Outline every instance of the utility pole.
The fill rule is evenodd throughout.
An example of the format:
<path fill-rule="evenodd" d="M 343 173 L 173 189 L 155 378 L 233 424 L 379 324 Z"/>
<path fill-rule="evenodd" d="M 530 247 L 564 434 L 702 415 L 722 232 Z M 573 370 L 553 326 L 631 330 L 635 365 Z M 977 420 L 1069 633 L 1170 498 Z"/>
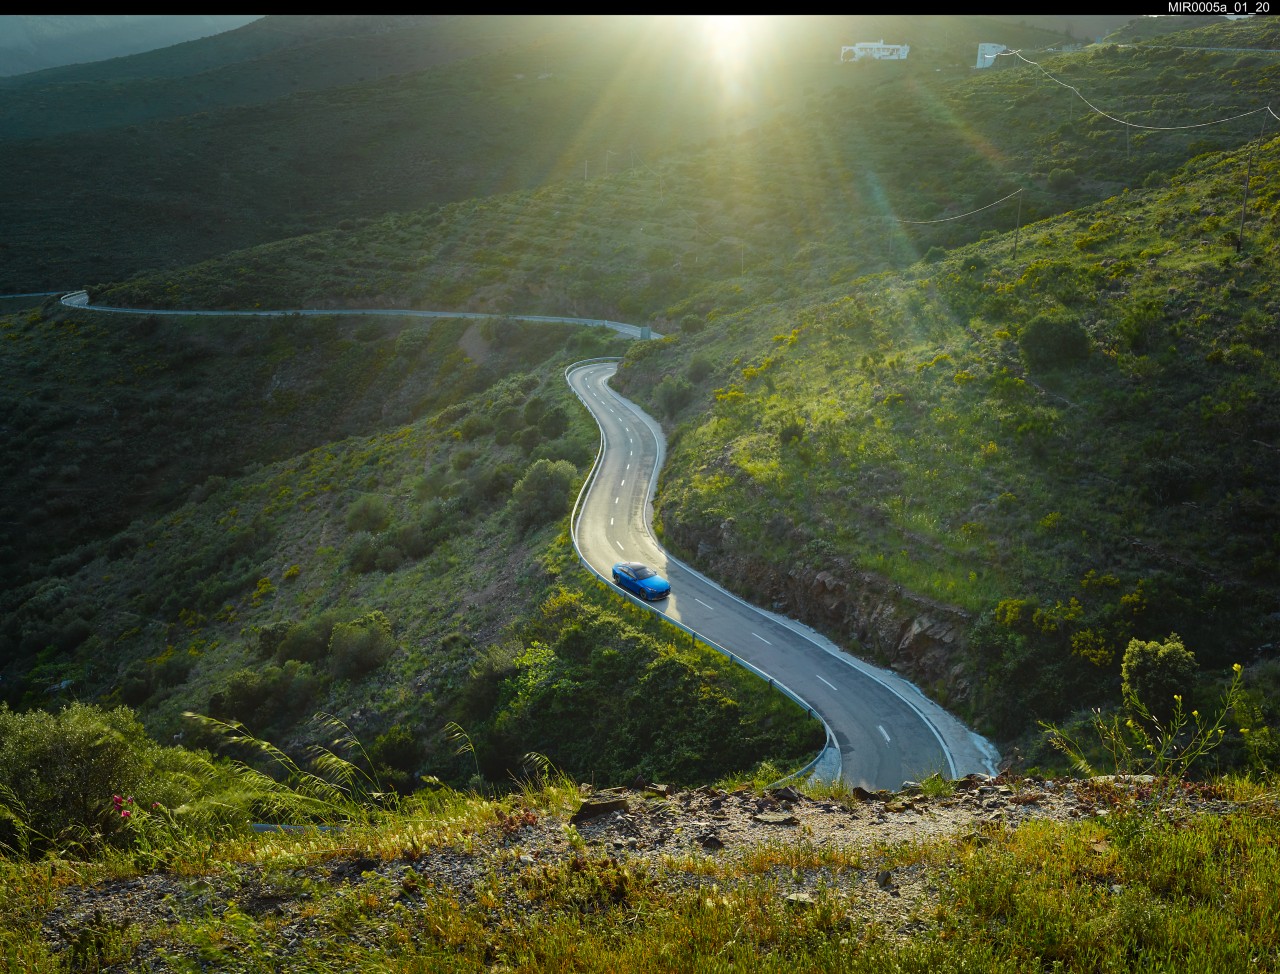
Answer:
<path fill-rule="evenodd" d="M 1018 198 L 1017 219 L 1014 242 L 1012 260 L 1016 262 L 1020 233 L 1022 198 L 1022 190 L 1020 189 L 1017 194 Z"/>
<path fill-rule="evenodd" d="M 1266 121 L 1266 115 L 1264 112 L 1257 143 L 1251 148 L 1247 163 L 1241 212 L 1236 248 L 1237 254 L 1243 251 L 1243 233 L 1245 221 L 1247 203 L 1249 194 L 1253 156 L 1257 146 L 1261 144 Z"/>
<path fill-rule="evenodd" d="M 617 154 L 610 150 L 606 150 L 605 155 L 604 176 L 607 178 L 609 170 L 609 156 L 612 154 Z"/>
<path fill-rule="evenodd" d="M 588 180 L 588 166 L 589 164 L 588 160 L 584 160 L 584 181 Z"/>

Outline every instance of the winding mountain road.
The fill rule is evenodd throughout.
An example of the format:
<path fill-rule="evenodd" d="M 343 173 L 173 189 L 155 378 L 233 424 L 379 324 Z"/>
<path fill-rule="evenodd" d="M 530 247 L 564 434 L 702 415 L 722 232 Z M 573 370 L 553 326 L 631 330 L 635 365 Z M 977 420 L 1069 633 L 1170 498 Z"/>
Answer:
<path fill-rule="evenodd" d="M 998 756 L 992 746 L 898 675 L 850 656 L 815 631 L 797 622 L 752 606 L 665 552 L 651 532 L 652 500 L 665 453 L 665 440 L 658 424 L 633 403 L 618 395 L 608 384 L 618 360 L 597 360 L 572 366 L 566 373 L 567 381 L 601 427 L 601 450 L 573 513 L 573 541 L 585 565 L 611 585 L 610 566 L 620 560 L 646 562 L 670 580 L 673 593 L 660 603 L 643 603 L 615 589 L 760 675 L 825 722 L 828 744 L 807 771 L 824 781 L 841 777 L 849 784 L 872 790 L 899 788 L 904 780 L 919 780 L 935 772 L 954 778 L 973 772 L 994 773 Z M 127 308 L 91 305 L 85 291 L 65 293 L 60 301 L 65 307 L 116 313 L 183 316 L 295 316 L 369 315 L 438 318 L 510 318 L 534 322 L 563 322 L 610 328 L 634 338 L 652 337 L 648 328 L 607 320 L 555 317 L 374 309 L 212 311 Z"/>
<path fill-rule="evenodd" d="M 776 682 L 824 721 L 828 730 L 828 746 L 812 771 L 821 778 L 841 777 L 868 790 L 899 788 L 904 780 L 919 780 L 935 772 L 953 778 L 972 772 L 994 773 L 995 750 L 901 678 L 852 658 L 813 631 L 792 620 L 753 607 L 668 554 L 651 533 L 653 494 L 666 449 L 661 429 L 651 417 L 612 390 L 607 382 L 617 369 L 617 361 L 594 361 L 571 367 L 565 378 L 600 426 L 603 441 L 596 465 L 574 511 L 573 536 L 580 555 L 586 564 L 608 582 L 612 563 L 624 560 L 642 561 L 671 581 L 672 595 L 658 603 L 637 602 Z"/>

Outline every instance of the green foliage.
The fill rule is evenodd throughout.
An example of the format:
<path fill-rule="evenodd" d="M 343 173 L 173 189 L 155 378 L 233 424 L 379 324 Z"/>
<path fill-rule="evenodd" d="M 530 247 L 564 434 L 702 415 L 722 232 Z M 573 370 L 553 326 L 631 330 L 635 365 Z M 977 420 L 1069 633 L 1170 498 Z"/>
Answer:
<path fill-rule="evenodd" d="M 326 681 L 311 662 L 303 662 L 296 659 L 287 659 L 282 663 L 232 671 L 225 679 L 224 689 L 211 694 L 209 705 L 211 715 L 224 719 L 250 720 L 258 726 L 266 728 L 282 728 L 313 712 Z"/>
<path fill-rule="evenodd" d="M 491 651 L 472 673 L 474 691 L 466 697 L 474 704 L 493 702 L 485 724 L 465 739 L 487 780 L 500 780 L 519 765 L 531 749 L 547 756 L 557 766 L 575 774 L 593 774 L 603 781 L 626 782 L 641 774 L 651 780 L 694 783 L 754 766 L 764 757 L 785 765 L 812 755 L 821 745 L 821 728 L 792 704 L 716 654 L 683 638 L 674 642 L 648 614 L 563 589 L 546 600 L 537 619 L 520 630 L 518 646 Z"/>
<path fill-rule="evenodd" d="M 391 509 L 386 499 L 380 495 L 372 494 L 363 494 L 347 508 L 346 525 L 349 531 L 376 534 L 386 529 L 391 520 Z"/>
<path fill-rule="evenodd" d="M 1195 656 L 1175 633 L 1163 641 L 1131 640 L 1126 648 L 1121 666 L 1122 686 L 1126 701 L 1139 700 L 1143 709 L 1161 720 L 1169 720 L 1185 694 L 1189 695 L 1193 688 L 1197 669 Z"/>
<path fill-rule="evenodd" d="M 1102 773 L 1130 776 L 1151 775 L 1160 780 L 1163 787 L 1186 778 L 1194 767 L 1224 742 L 1228 717 L 1239 710 L 1242 697 L 1242 668 L 1237 664 L 1233 669 L 1233 676 L 1215 713 L 1203 716 L 1199 710 L 1185 707 L 1181 695 L 1175 695 L 1164 714 L 1153 712 L 1130 685 L 1124 687 L 1123 711 L 1105 715 L 1099 710 L 1093 711 L 1088 727 L 1095 740 L 1082 739 L 1053 724 L 1042 722 L 1041 726 L 1052 746 L 1066 755 L 1076 773 L 1092 776 Z M 1100 761 L 1106 761 L 1105 768 L 1098 769 Z"/>
<path fill-rule="evenodd" d="M 570 489 L 577 477 L 577 471 L 569 461 L 540 459 L 530 465 L 511 489 L 511 504 L 517 525 L 522 530 L 527 531 L 562 516 L 567 512 L 570 501 Z"/>
<path fill-rule="evenodd" d="M 33 843 L 41 848 L 66 842 L 89 842 L 95 834 L 110 838 L 121 830 L 120 814 L 113 809 L 111 795 L 142 794 L 150 776 L 155 747 L 129 709 L 121 707 L 110 711 L 75 703 L 57 713 L 38 711 L 14 713 L 0 703 L 0 801 L 7 810 L 7 821 L 0 820 L 0 844 L 25 852 Z"/>
<path fill-rule="evenodd" d="M 654 394 L 657 403 L 665 416 L 673 417 L 693 399 L 693 388 L 689 379 L 677 376 L 667 376 L 659 384 Z"/>
<path fill-rule="evenodd" d="M 359 679 L 386 662 L 397 647 L 390 621 L 382 611 L 376 610 L 349 622 L 338 623 L 333 627 L 329 644 L 329 655 L 330 665 L 335 676 L 341 679 Z"/>
<path fill-rule="evenodd" d="M 1048 175 L 1048 185 L 1051 190 L 1057 193 L 1062 193 L 1073 189 L 1077 182 L 1077 175 L 1072 169 L 1059 167 L 1053 169 Z"/>
<path fill-rule="evenodd" d="M 1088 357 L 1091 345 L 1087 334 L 1076 321 L 1040 315 L 1031 320 L 1024 328 L 1019 336 L 1019 344 L 1027 365 L 1034 370 L 1045 370 L 1067 368 L 1084 361 Z"/>
<path fill-rule="evenodd" d="M 319 662 L 325 657 L 334 626 L 344 619 L 345 615 L 339 610 L 332 610 L 323 611 L 300 622 L 288 624 L 284 637 L 280 640 L 276 653 L 277 661 L 296 660 L 306 662 Z"/>

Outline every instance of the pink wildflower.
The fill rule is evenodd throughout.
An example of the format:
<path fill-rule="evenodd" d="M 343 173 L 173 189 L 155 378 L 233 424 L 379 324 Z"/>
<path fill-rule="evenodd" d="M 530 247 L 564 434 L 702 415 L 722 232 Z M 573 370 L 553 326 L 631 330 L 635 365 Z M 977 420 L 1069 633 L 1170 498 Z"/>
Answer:
<path fill-rule="evenodd" d="M 127 809 L 121 810 L 121 817 L 128 819 L 131 815 L 131 811 Z"/>

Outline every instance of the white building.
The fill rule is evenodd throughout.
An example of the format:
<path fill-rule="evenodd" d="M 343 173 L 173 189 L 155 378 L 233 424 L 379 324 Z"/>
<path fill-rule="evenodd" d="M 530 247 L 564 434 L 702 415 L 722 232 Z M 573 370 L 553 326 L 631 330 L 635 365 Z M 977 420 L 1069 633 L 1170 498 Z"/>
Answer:
<path fill-rule="evenodd" d="M 909 44 L 885 44 L 883 39 L 878 42 L 860 42 L 850 46 L 842 46 L 840 61 L 858 61 L 866 59 L 883 60 L 905 60 L 909 52 Z"/>
<path fill-rule="evenodd" d="M 1006 45 L 991 43 L 980 43 L 978 46 L 977 61 L 975 67 L 979 69 L 989 68 L 993 66 L 998 55 L 1007 50 Z"/>

